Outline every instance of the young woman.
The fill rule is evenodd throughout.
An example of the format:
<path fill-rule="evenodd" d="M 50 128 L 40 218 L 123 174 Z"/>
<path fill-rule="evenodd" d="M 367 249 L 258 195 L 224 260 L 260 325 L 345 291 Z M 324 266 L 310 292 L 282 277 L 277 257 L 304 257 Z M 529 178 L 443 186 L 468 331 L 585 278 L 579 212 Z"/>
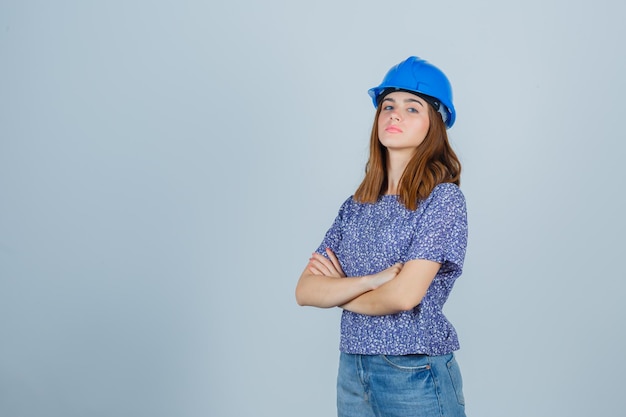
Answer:
<path fill-rule="evenodd" d="M 461 165 L 448 141 L 446 129 L 452 127 L 456 117 L 450 84 L 446 76 L 437 67 L 418 57 L 410 57 L 390 69 L 379 86 L 368 90 L 376 109 L 370 142 L 370 154 L 364 179 L 354 194 L 343 203 L 334 222 L 303 272 L 296 287 L 296 299 L 300 305 L 342 308 L 339 374 L 337 385 L 337 404 L 339 417 L 357 417 L 465 416 L 460 370 L 453 354 L 459 347 L 456 331 L 441 311 L 457 278 L 461 275 L 467 240 L 466 200 L 459 188 Z"/>

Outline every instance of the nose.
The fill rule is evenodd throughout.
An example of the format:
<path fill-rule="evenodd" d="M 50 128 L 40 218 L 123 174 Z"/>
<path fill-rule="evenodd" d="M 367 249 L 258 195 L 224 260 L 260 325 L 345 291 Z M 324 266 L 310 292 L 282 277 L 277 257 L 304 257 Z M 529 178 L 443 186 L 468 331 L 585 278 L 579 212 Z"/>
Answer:
<path fill-rule="evenodd" d="M 390 115 L 390 119 L 392 120 L 399 121 L 400 119 L 399 115 L 395 112 L 392 112 Z"/>

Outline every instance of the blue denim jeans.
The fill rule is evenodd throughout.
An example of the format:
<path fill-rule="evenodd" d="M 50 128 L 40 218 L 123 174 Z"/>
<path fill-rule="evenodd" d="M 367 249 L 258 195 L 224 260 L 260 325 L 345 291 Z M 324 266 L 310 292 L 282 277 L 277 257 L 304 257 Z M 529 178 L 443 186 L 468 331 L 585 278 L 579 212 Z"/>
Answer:
<path fill-rule="evenodd" d="M 438 356 L 416 355 L 389 356 L 385 355 L 357 355 L 341 353 L 337 385 L 338 417 L 465 417 L 465 410 L 460 369 L 453 354 Z"/>

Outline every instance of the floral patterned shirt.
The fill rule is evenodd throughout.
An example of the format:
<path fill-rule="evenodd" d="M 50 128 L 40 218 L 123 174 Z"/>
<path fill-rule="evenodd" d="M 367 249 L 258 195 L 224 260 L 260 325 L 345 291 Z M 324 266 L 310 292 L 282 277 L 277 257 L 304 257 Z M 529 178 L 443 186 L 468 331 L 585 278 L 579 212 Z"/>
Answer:
<path fill-rule="evenodd" d="M 330 248 L 336 254 L 347 277 L 363 276 L 379 272 L 398 262 L 404 263 L 416 259 L 432 260 L 442 265 L 421 302 L 412 310 L 384 316 L 369 316 L 344 310 L 342 314 L 340 348 L 342 352 L 356 354 L 375 354 L 398 355 L 413 354 L 444 355 L 460 348 L 456 331 L 443 314 L 442 309 L 457 278 L 461 275 L 467 245 L 467 221 L 465 199 L 460 189 L 453 183 L 443 183 L 436 186 L 429 197 L 420 203 L 415 211 L 408 210 L 395 195 L 382 195 L 376 203 L 358 203 L 351 196 L 343 203 L 335 220 L 316 252 L 325 254 L 325 248 Z"/>

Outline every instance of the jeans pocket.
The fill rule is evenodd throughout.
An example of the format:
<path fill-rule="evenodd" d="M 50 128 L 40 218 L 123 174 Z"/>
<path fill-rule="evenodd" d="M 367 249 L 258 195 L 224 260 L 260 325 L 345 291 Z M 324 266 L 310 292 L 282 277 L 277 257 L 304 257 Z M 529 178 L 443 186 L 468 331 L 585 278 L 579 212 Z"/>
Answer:
<path fill-rule="evenodd" d="M 381 355 L 384 361 L 389 365 L 398 370 L 412 372 L 427 370 L 431 368 L 431 366 L 427 356 L 425 355 L 413 354 L 408 355 Z"/>
<path fill-rule="evenodd" d="M 460 405 L 465 405 L 465 401 L 463 393 L 463 387 L 462 378 L 459 366 L 454 356 L 447 362 L 447 366 L 453 388 L 456 394 L 457 400 Z"/>

